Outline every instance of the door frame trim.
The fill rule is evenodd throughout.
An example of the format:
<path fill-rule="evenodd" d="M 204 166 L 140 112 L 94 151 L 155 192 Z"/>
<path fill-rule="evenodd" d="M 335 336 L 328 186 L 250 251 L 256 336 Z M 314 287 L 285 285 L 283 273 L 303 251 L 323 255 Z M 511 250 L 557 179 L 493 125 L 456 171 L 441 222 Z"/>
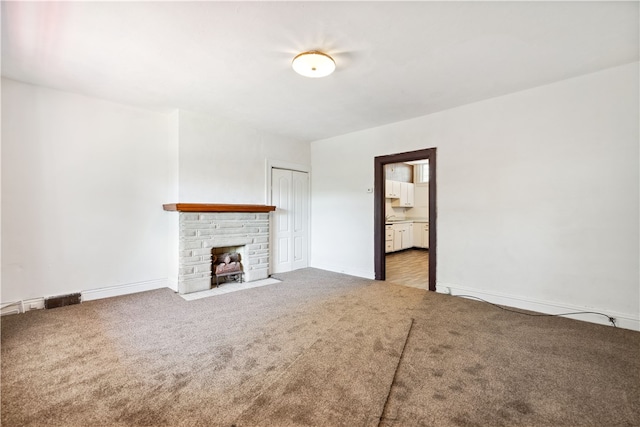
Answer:
<path fill-rule="evenodd" d="M 432 148 L 374 157 L 374 264 L 376 280 L 385 280 L 386 276 L 385 249 L 385 181 L 384 168 L 386 164 L 406 162 L 425 159 L 429 159 L 429 269 L 428 273 L 429 279 L 428 291 L 436 291 L 437 253 L 437 214 L 436 155 L 437 148 Z"/>
<path fill-rule="evenodd" d="M 271 193 L 272 177 L 272 168 L 290 170 L 294 171 L 305 172 L 309 174 L 309 180 L 311 179 L 311 173 L 310 175 L 311 168 L 310 166 L 283 161 L 272 159 L 265 159 L 265 205 L 271 205 L 271 201 L 272 197 Z M 311 184 L 309 181 L 309 188 Z"/>

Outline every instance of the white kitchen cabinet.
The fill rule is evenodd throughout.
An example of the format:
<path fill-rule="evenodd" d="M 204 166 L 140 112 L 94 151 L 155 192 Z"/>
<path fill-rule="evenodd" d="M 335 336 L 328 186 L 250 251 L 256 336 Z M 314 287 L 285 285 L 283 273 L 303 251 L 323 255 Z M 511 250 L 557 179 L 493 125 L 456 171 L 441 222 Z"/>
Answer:
<path fill-rule="evenodd" d="M 429 249 L 429 225 L 430 224 L 426 223 L 421 227 L 422 229 L 422 247 Z"/>
<path fill-rule="evenodd" d="M 390 180 L 386 180 L 385 183 L 385 198 L 389 198 L 396 199 L 400 198 L 401 192 L 401 182 Z"/>
<path fill-rule="evenodd" d="M 421 248 L 429 248 L 429 223 L 421 223 L 415 222 L 413 229 L 413 246 Z"/>
<path fill-rule="evenodd" d="M 385 228 L 385 251 L 386 253 L 391 252 L 394 250 L 393 244 L 394 234 L 393 225 L 386 225 Z"/>
<path fill-rule="evenodd" d="M 413 224 L 409 223 L 402 223 L 398 224 L 393 224 L 393 250 L 396 251 L 409 248 L 413 246 Z"/>
<path fill-rule="evenodd" d="M 402 226 L 401 228 L 399 224 L 393 226 L 394 233 L 393 246 L 393 250 L 396 251 L 401 250 L 402 238 L 403 231 Z"/>
<path fill-rule="evenodd" d="M 414 206 L 415 194 L 415 185 L 412 183 L 405 183 L 406 185 L 406 206 L 408 207 L 412 207 Z"/>
<path fill-rule="evenodd" d="M 392 201 L 392 207 L 414 207 L 414 200 L 415 188 L 413 183 L 400 182 L 399 198 Z"/>
<path fill-rule="evenodd" d="M 413 232 L 413 246 L 421 248 L 422 247 L 422 228 L 420 223 L 414 223 Z"/>

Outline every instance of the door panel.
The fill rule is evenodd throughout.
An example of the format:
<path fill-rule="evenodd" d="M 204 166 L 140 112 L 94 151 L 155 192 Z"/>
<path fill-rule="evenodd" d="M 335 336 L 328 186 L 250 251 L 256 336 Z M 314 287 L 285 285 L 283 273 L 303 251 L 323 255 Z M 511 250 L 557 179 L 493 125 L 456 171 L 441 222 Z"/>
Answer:
<path fill-rule="evenodd" d="M 277 239 L 278 243 L 278 247 L 279 249 L 277 253 L 278 254 L 277 261 L 278 265 L 282 265 L 286 266 L 286 265 L 290 264 L 289 247 L 289 241 L 288 237 L 283 239 Z"/>
<path fill-rule="evenodd" d="M 272 204 L 276 206 L 274 217 L 272 259 L 273 259 L 272 272 L 277 273 L 308 267 L 308 207 L 309 203 L 308 186 L 308 173 L 272 168 Z"/>
<path fill-rule="evenodd" d="M 290 271 L 288 267 L 292 262 L 290 249 L 292 236 L 290 212 L 291 196 L 290 192 L 291 184 L 291 174 L 287 171 L 276 169 L 272 169 L 272 203 L 277 207 L 273 215 L 274 229 L 272 258 L 273 262 L 272 269 L 274 273 Z"/>
<path fill-rule="evenodd" d="M 293 201 L 294 209 L 293 216 L 294 220 L 293 233 L 293 252 L 294 256 L 292 270 L 308 267 L 308 208 L 309 204 L 308 187 L 308 174 L 300 172 L 292 171 L 293 191 Z"/>
<path fill-rule="evenodd" d="M 296 236 L 295 238 L 294 236 L 294 262 L 299 262 L 304 260 L 304 252 L 303 248 L 304 244 L 304 239 L 300 237 Z"/>

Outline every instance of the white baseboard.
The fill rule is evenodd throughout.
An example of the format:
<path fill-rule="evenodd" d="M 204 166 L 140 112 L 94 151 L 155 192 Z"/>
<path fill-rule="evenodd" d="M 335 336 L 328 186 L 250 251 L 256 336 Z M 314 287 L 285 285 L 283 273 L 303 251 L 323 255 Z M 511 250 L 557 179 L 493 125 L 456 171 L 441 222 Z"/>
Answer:
<path fill-rule="evenodd" d="M 309 266 L 310 267 L 330 271 L 363 278 L 370 279 L 375 279 L 375 274 L 372 272 L 366 270 L 356 269 L 346 266 L 335 265 L 319 263 L 311 262 Z"/>
<path fill-rule="evenodd" d="M 173 289 L 170 282 L 166 279 L 158 279 L 149 281 L 133 283 L 82 291 L 81 294 L 82 302 L 90 301 L 105 298 L 124 295 L 146 291 L 168 287 Z"/>
<path fill-rule="evenodd" d="M 640 316 L 631 314 L 617 312 L 601 308 L 580 306 L 533 299 L 516 296 L 495 292 L 480 290 L 472 288 L 439 282 L 436 287 L 436 292 L 454 296 L 465 295 L 476 297 L 495 304 L 547 314 L 556 314 L 585 311 L 602 313 L 615 319 L 616 326 L 621 328 L 640 331 Z M 562 316 L 573 319 L 611 326 L 611 323 L 605 316 L 593 314 L 582 314 Z"/>
<path fill-rule="evenodd" d="M 171 289 L 175 292 L 177 293 L 178 291 L 178 279 L 176 278 L 168 278 L 166 287 L 167 287 Z"/>
<path fill-rule="evenodd" d="M 103 288 L 81 291 L 81 301 L 83 302 L 105 298 L 135 293 L 168 287 L 177 292 L 177 281 L 174 285 L 170 279 L 159 279 L 148 281 L 121 285 Z M 45 297 L 40 297 L 15 302 L 3 303 L 0 306 L 0 316 L 24 313 L 24 312 L 37 309 L 44 309 L 45 305 Z"/>

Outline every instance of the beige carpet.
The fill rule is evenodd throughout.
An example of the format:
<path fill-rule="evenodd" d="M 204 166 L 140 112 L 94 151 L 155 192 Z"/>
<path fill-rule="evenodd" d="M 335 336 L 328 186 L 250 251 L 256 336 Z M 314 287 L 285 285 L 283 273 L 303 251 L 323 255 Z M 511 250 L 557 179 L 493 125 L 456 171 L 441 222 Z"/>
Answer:
<path fill-rule="evenodd" d="M 423 290 L 310 269 L 280 275 L 281 283 L 188 302 L 166 289 L 2 318 L 2 346 L 1 417 L 3 426 L 252 426 L 256 425 L 385 426 L 523 426 L 640 425 L 640 333 L 561 318 L 531 318 L 503 311 L 483 303 L 430 293 Z"/>

